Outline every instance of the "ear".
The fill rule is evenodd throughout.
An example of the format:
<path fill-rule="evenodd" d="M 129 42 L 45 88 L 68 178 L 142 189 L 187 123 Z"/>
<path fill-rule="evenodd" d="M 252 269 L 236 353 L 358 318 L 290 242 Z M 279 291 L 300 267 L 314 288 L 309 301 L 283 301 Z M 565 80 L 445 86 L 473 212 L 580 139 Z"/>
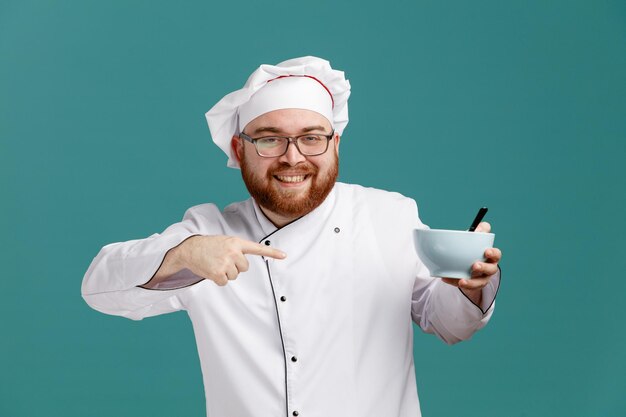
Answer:
<path fill-rule="evenodd" d="M 339 150 L 340 140 L 341 138 L 339 134 L 335 134 L 335 140 L 334 138 L 335 146 L 334 144 L 336 154 L 338 155 L 339 154 Z"/>
<path fill-rule="evenodd" d="M 234 135 L 231 140 L 231 148 L 234 156 L 238 163 L 241 164 L 241 160 L 243 153 L 243 146 L 242 139 L 239 137 Z"/>

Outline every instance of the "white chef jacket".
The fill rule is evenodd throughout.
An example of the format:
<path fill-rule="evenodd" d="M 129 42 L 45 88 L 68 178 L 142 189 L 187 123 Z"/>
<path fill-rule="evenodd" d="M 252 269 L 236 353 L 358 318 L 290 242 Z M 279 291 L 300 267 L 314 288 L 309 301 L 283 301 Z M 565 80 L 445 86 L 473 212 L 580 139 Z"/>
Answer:
<path fill-rule="evenodd" d="M 137 319 L 185 309 L 192 321 L 203 374 L 207 412 L 209 417 L 280 416 L 323 417 L 414 417 L 420 415 L 413 360 L 413 320 L 423 331 L 435 334 L 449 344 L 468 339 L 490 319 L 499 282 L 499 273 L 483 291 L 483 305 L 477 307 L 456 288 L 432 277 L 415 252 L 412 235 L 414 229 L 427 227 L 419 220 L 416 202 L 399 194 L 338 182 L 325 201 L 311 213 L 279 229 L 266 218 L 253 199 L 230 205 L 221 212 L 215 205 L 205 204 L 189 209 L 181 222 L 145 239 L 112 244 L 104 247 L 93 261 L 84 278 L 81 292 L 87 303 L 97 311 Z M 250 269 L 222 288 L 185 270 L 153 289 L 141 288 L 158 270 L 167 251 L 191 236 L 198 235 L 228 235 L 268 244 L 287 253 L 287 259 L 278 260 L 249 255 Z"/>

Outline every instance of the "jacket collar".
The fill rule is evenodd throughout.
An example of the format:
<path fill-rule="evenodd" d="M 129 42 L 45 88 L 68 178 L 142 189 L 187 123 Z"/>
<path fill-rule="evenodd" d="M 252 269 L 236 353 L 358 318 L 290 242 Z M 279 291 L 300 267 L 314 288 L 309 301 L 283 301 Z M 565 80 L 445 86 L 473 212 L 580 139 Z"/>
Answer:
<path fill-rule="evenodd" d="M 254 211 L 257 220 L 264 234 L 260 241 L 262 241 L 271 235 L 281 232 L 291 232 L 298 233 L 306 229 L 315 225 L 328 218 L 335 203 L 337 191 L 337 182 L 331 191 L 324 201 L 315 209 L 311 212 L 291 222 L 280 228 L 276 227 L 265 215 L 256 201 L 252 198 Z"/>

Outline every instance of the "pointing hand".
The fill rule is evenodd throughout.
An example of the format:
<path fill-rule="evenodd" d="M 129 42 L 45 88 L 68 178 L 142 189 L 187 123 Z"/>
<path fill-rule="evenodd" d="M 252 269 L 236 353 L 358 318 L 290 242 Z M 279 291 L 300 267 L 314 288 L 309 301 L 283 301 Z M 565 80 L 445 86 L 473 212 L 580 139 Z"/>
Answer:
<path fill-rule="evenodd" d="M 231 280 L 236 279 L 239 273 L 247 271 L 250 265 L 245 255 L 258 255 L 278 259 L 284 259 L 287 255 L 278 249 L 236 237 L 219 235 L 215 236 L 207 236 L 197 235 L 187 239 L 167 253 L 163 263 L 151 281 L 144 286 L 147 288 L 151 288 L 183 269 L 188 269 L 197 276 L 214 281 L 217 285 L 224 286 Z"/>

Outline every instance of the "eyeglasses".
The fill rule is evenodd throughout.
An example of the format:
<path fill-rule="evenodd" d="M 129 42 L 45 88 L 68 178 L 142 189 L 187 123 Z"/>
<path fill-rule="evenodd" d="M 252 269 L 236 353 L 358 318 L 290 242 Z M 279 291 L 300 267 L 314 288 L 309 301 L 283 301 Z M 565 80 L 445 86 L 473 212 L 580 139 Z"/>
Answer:
<path fill-rule="evenodd" d="M 326 152 L 329 146 L 329 142 L 334 136 L 334 129 L 329 135 L 317 134 L 307 134 L 294 137 L 278 136 L 272 136 L 257 138 L 252 138 L 241 132 L 239 137 L 254 144 L 257 154 L 262 157 L 279 157 L 287 153 L 289 144 L 293 143 L 301 154 L 305 156 L 315 156 L 320 155 Z"/>

